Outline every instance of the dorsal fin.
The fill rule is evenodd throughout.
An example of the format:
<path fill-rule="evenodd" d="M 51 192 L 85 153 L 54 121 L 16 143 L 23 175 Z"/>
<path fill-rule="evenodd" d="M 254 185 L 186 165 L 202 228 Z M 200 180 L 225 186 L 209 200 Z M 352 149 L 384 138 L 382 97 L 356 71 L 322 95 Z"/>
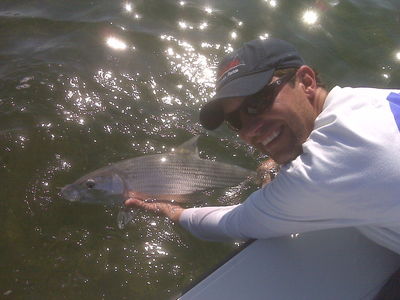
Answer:
<path fill-rule="evenodd" d="M 198 156 L 199 156 L 198 147 L 197 148 L 197 143 L 199 136 L 200 135 L 196 135 L 176 148 L 174 152 L 176 153 L 185 154 L 192 154 Z"/>

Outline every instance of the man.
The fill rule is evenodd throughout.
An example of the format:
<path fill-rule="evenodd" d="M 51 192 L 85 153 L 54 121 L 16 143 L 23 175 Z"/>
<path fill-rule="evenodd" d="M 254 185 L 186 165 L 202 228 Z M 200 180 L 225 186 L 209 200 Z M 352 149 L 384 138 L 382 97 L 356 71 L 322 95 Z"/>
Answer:
<path fill-rule="evenodd" d="M 365 88 L 356 89 L 335 87 L 329 92 L 321 85 L 313 69 L 306 65 L 293 46 L 283 41 L 271 38 L 266 40 L 253 40 L 224 58 L 219 66 L 215 97 L 201 109 L 200 122 L 204 127 L 211 130 L 217 128 L 224 121 L 237 132 L 242 139 L 270 156 L 281 168 L 275 179 L 253 194 L 241 204 L 232 206 L 194 208 L 184 209 L 174 204 L 145 202 L 133 194 L 124 204 L 160 213 L 177 222 L 198 237 L 210 240 L 264 238 L 338 227 L 355 227 L 372 240 L 400 254 L 400 91 Z"/>

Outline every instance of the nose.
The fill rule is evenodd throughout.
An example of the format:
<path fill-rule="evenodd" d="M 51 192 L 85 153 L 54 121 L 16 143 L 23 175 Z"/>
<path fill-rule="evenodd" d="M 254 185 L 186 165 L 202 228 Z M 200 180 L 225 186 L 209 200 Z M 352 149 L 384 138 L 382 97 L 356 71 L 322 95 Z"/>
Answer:
<path fill-rule="evenodd" d="M 260 116 L 255 116 L 249 115 L 242 113 L 240 117 L 241 119 L 242 127 L 239 131 L 239 137 L 247 143 L 250 144 L 254 144 L 254 140 L 258 135 L 259 130 L 263 124 Z"/>

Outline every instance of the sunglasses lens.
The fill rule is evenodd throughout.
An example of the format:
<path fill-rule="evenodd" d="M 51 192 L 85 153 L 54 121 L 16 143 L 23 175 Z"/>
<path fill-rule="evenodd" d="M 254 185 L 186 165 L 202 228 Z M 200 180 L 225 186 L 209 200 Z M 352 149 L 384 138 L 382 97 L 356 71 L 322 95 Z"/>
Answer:
<path fill-rule="evenodd" d="M 252 115 L 256 115 L 262 113 L 269 105 L 269 99 L 268 95 L 264 93 L 259 93 L 261 94 L 258 94 L 248 98 L 244 104 L 242 108 L 247 114 Z"/>
<path fill-rule="evenodd" d="M 289 74 L 264 87 L 264 89 L 257 93 L 253 95 L 246 98 L 242 106 L 242 108 L 247 114 L 251 115 L 255 115 L 260 114 L 271 107 L 277 94 L 278 94 L 284 83 L 286 83 L 293 75 Z"/>
<path fill-rule="evenodd" d="M 275 98 L 282 88 L 284 84 L 290 81 L 296 73 L 296 72 L 286 74 L 279 79 L 271 83 L 266 86 L 260 91 L 255 94 L 246 97 L 243 102 L 237 110 L 225 115 L 225 120 L 228 125 L 232 130 L 237 131 L 241 130 L 242 124 L 240 118 L 240 113 L 241 111 L 249 115 L 258 115 L 263 113 L 273 105 Z"/>

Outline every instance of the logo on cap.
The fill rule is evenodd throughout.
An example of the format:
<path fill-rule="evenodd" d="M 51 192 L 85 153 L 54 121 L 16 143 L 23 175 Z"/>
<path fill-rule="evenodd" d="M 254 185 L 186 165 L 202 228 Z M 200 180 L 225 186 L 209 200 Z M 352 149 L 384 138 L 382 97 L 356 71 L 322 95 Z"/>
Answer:
<path fill-rule="evenodd" d="M 236 57 L 235 57 L 224 66 L 221 66 L 221 67 L 218 72 L 217 81 L 219 82 L 236 73 L 239 71 L 237 68 L 239 66 L 245 65 L 238 59 L 240 58 Z"/>

